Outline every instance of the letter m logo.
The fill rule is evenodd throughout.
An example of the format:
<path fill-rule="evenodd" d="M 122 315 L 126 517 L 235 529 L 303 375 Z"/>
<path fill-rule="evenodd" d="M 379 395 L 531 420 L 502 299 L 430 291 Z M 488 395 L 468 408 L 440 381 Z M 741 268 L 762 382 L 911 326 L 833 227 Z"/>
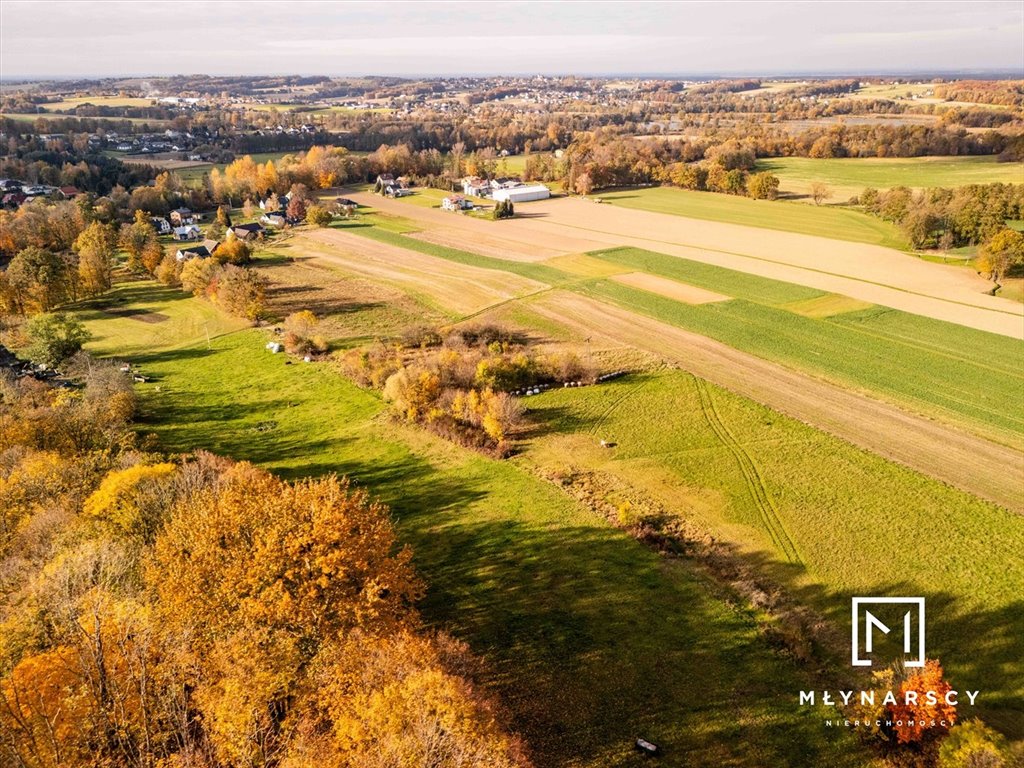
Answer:
<path fill-rule="evenodd" d="M 908 667 L 923 667 L 925 662 L 925 600 L 921 597 L 853 597 L 852 602 L 852 634 L 851 653 L 853 666 L 871 666 L 875 641 L 881 636 L 888 636 L 899 626 L 890 620 L 892 628 L 876 616 L 868 607 L 873 605 L 876 612 L 880 611 L 879 605 L 891 612 L 893 606 L 906 606 L 905 613 L 900 608 L 903 641 L 904 664 Z"/>

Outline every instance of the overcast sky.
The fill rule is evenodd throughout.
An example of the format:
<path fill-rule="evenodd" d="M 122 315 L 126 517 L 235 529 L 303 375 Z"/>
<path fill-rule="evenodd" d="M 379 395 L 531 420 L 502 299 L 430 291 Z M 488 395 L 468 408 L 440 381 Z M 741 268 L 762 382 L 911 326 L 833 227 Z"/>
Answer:
<path fill-rule="evenodd" d="M 475 0 L 471 2 L 309 2 L 293 0 L 230 2 L 178 0 L 116 2 L 85 2 L 2 0 L 0 7 L 0 78 L 183 74 L 255 74 L 394 75 L 562 73 L 567 74 L 737 74 L 1024 70 L 1024 2 L 1013 0 L 955 2 L 528 2 L 521 0 Z"/>

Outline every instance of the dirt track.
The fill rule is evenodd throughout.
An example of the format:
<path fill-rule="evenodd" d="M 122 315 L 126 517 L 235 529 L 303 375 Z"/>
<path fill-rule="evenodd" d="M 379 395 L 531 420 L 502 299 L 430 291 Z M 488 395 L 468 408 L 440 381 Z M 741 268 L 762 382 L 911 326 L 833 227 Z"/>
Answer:
<path fill-rule="evenodd" d="M 496 223 L 422 207 L 365 193 L 350 194 L 360 203 L 424 223 L 425 238 L 482 254 L 522 260 L 542 260 L 556 253 L 573 253 L 623 245 L 639 247 L 853 297 L 860 300 L 1011 337 L 1024 338 L 1024 305 L 984 293 L 991 285 L 963 268 L 929 263 L 903 253 L 883 247 L 603 205 L 575 198 L 546 200 L 522 205 L 515 220 Z"/>
<path fill-rule="evenodd" d="M 695 375 L 846 440 L 865 449 L 1019 513 L 1024 513 L 1024 500 L 1020 478 L 1024 476 L 1024 453 L 904 411 L 897 407 L 844 389 L 733 349 L 718 342 L 573 293 L 554 291 L 530 302 L 530 306 L 539 313 L 583 335 L 628 345 L 664 356 Z"/>

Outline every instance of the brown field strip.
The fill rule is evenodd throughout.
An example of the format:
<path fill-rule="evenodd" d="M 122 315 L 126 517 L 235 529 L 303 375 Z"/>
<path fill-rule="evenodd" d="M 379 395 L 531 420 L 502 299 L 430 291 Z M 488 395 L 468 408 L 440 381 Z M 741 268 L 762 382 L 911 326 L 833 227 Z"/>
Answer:
<path fill-rule="evenodd" d="M 1024 495 L 1021 491 L 1021 479 L 1024 475 L 1024 453 L 903 410 L 897 407 L 785 368 L 731 348 L 716 341 L 573 293 L 554 291 L 529 303 L 533 311 L 586 337 L 605 340 L 656 353 L 697 376 L 905 466 L 1014 511 L 1024 514 Z"/>
<path fill-rule="evenodd" d="M 321 259 L 348 272 L 392 283 L 412 294 L 425 297 L 442 309 L 456 315 L 474 314 L 496 304 L 545 289 L 546 285 L 526 278 L 499 271 L 464 265 L 333 229 L 314 229 L 297 236 L 293 241 L 303 254 Z"/>
<path fill-rule="evenodd" d="M 721 294 L 677 281 L 645 273 L 634 272 L 610 277 L 612 281 L 653 293 L 688 304 L 704 304 L 730 300 L 732 297 Z"/>

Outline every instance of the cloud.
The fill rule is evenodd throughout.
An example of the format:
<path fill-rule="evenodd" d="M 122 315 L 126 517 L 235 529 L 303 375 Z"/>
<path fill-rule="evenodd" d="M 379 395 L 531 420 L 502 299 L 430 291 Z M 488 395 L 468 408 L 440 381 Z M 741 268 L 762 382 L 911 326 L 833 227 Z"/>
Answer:
<path fill-rule="evenodd" d="M 930 2 L 630 2 L 508 2 L 498 3 L 408 2 L 281 3 L 225 2 L 89 2 L 5 0 L 0 5 L 0 75 L 6 78 L 25 76 L 116 76 L 205 72 L 211 74 L 391 74 L 658 73 L 662 74 L 897 71 L 1024 70 L 1024 5 L 1014 0 L 965 3 Z"/>

